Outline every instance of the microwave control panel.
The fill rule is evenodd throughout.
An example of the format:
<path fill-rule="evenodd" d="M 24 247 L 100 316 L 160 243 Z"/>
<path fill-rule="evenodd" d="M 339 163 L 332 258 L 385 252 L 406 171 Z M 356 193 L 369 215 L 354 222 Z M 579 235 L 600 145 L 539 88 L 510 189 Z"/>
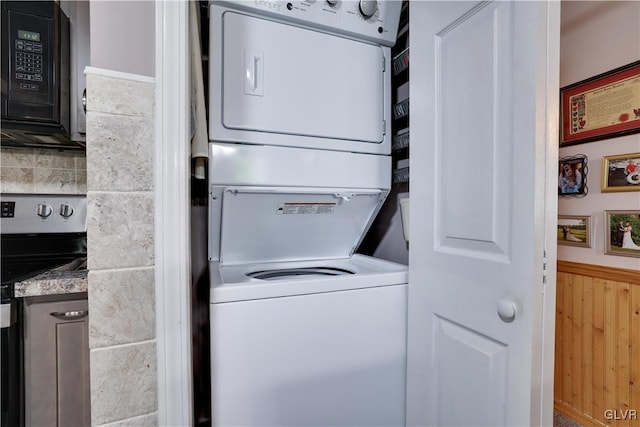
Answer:
<path fill-rule="evenodd" d="M 2 119 L 31 120 L 57 122 L 61 120 L 59 108 L 61 92 L 68 89 L 68 77 L 64 83 L 62 76 L 67 75 L 63 61 L 68 62 L 68 36 L 69 26 L 68 21 L 55 2 L 12 2 L 2 1 L 2 80 L 8 83 L 2 92 Z M 67 42 L 65 47 L 65 32 Z"/>
<path fill-rule="evenodd" d="M 15 76 L 16 80 L 23 80 L 18 84 L 21 89 L 37 91 L 43 86 L 43 44 L 40 40 L 41 33 L 32 31 L 18 30 L 16 39 L 14 39 L 14 45 L 15 49 L 13 58 L 14 64 Z"/>

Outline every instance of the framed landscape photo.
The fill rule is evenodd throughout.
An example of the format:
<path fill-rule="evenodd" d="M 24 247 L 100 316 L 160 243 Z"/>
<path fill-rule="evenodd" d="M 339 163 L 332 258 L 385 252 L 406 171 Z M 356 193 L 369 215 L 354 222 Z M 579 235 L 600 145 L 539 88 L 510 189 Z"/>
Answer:
<path fill-rule="evenodd" d="M 576 246 L 589 248 L 591 245 L 590 216 L 579 216 L 559 215 L 557 229 L 557 240 L 558 244 L 563 245 Z"/>
<path fill-rule="evenodd" d="M 634 257 L 640 258 L 640 210 L 630 210 L 628 211 L 616 210 L 605 211 L 605 234 L 606 238 L 605 247 L 605 254 Z"/>
<path fill-rule="evenodd" d="M 640 153 L 631 153 L 622 155 L 608 156 L 603 157 L 602 172 L 602 192 L 640 191 Z"/>
<path fill-rule="evenodd" d="M 566 146 L 615 137 L 640 132 L 640 60 L 621 67 L 565 87 L 560 90 L 560 146 Z"/>

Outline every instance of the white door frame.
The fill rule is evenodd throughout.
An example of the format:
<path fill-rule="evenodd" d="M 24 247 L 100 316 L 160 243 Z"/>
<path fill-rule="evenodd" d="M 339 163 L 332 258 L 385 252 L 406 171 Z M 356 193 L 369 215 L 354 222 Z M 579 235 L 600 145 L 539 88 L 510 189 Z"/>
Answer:
<path fill-rule="evenodd" d="M 158 426 L 193 426 L 190 287 L 190 196 L 189 189 L 190 179 L 189 111 L 190 83 L 189 72 L 188 1 L 156 1 L 155 69 L 156 75 L 155 144 L 155 258 L 156 327 L 158 391 Z"/>
<path fill-rule="evenodd" d="M 545 283 L 544 294 L 540 296 L 543 311 L 539 314 L 542 318 L 542 330 L 539 335 L 542 342 L 537 344 L 542 350 L 537 371 L 540 375 L 532 380 L 535 388 L 533 395 L 532 409 L 541 408 L 540 413 L 534 415 L 543 426 L 552 423 L 554 407 L 555 345 L 556 293 L 557 233 L 557 218 L 558 212 L 557 197 L 552 204 L 547 198 L 544 221 L 545 227 L 544 245 L 545 249 Z M 560 79 L 560 41 L 558 35 L 558 39 L 552 37 L 547 39 L 546 51 L 547 55 L 548 70 L 546 84 L 547 111 L 544 117 L 547 143 L 544 160 L 547 171 L 556 171 L 559 157 L 559 109 L 560 101 L 559 97 Z M 561 16 L 560 7 L 560 2 L 549 1 L 547 7 L 548 15 L 548 33 L 560 35 Z M 555 178 L 546 182 L 546 195 L 554 194 L 558 190 L 554 172 L 546 174 Z"/>

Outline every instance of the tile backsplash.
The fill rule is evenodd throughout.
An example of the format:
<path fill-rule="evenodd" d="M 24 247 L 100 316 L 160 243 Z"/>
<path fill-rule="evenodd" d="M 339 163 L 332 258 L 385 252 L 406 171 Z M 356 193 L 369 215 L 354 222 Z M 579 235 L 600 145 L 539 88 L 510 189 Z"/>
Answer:
<path fill-rule="evenodd" d="M 87 186 L 86 159 L 85 153 L 80 151 L 62 151 L 19 148 L 0 148 L 0 193 L 40 193 L 63 194 L 85 194 Z"/>

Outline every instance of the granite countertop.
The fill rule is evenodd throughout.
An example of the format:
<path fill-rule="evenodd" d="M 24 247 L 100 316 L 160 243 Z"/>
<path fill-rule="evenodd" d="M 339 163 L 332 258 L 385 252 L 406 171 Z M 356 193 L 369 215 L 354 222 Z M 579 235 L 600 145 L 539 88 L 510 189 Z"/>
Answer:
<path fill-rule="evenodd" d="M 24 297 L 87 292 L 87 279 L 86 258 L 82 258 L 51 270 L 26 280 L 14 283 L 14 289 L 15 297 Z"/>

